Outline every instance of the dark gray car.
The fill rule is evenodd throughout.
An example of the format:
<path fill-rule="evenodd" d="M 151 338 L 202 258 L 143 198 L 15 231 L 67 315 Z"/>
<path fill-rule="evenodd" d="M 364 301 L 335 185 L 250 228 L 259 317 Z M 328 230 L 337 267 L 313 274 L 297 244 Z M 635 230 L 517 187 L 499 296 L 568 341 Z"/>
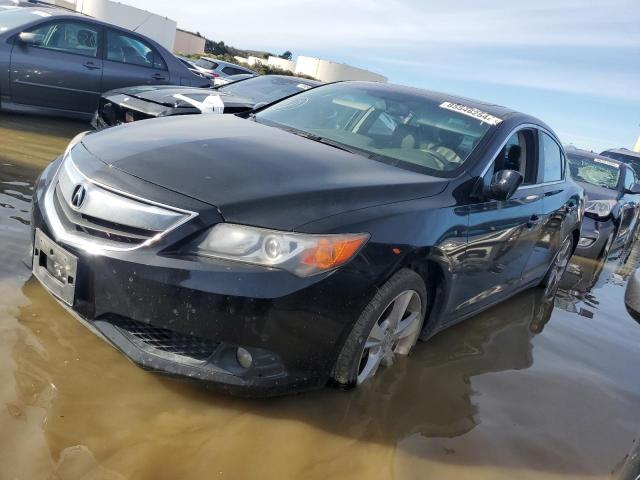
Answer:
<path fill-rule="evenodd" d="M 210 85 L 209 81 L 193 73 L 171 53 L 156 42 L 142 35 L 69 11 L 44 6 L 0 9 L 0 108 L 90 118 L 97 107 L 101 93 L 112 89 L 136 85 L 154 85 L 171 84 L 202 87 Z"/>

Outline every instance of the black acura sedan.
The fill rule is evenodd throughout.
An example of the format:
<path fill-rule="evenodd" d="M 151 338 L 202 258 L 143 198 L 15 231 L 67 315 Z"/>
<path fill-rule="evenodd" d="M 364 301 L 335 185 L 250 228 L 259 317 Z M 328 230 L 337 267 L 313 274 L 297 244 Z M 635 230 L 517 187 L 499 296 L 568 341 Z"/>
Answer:
<path fill-rule="evenodd" d="M 178 115 L 203 114 L 217 114 L 221 113 L 234 114 L 250 111 L 260 105 L 267 104 L 319 85 L 321 82 L 290 76 L 266 75 L 264 76 L 252 77 L 211 88 L 198 88 L 175 86 L 140 86 L 113 90 L 105 93 L 101 96 L 97 110 L 92 121 L 92 126 L 97 129 L 145 119 Z"/>
<path fill-rule="evenodd" d="M 582 225 L 581 237 L 576 252 L 580 256 L 602 260 L 606 258 L 611 251 L 626 251 L 635 238 L 640 210 L 640 185 L 637 180 L 634 170 L 624 163 L 586 151 L 577 149 L 569 149 L 567 153 L 570 171 L 573 178 L 586 192 L 585 218 Z"/>
<path fill-rule="evenodd" d="M 231 392 L 255 395 L 273 395 L 335 383 L 346 388 L 372 379 L 381 365 L 390 368 L 395 356 L 408 354 L 417 342 L 527 288 L 539 286 L 551 298 L 579 239 L 584 192 L 567 176 L 565 154 L 552 130 L 535 118 L 497 106 L 416 89 L 363 82 L 345 82 L 316 87 L 252 113 L 247 120 L 232 115 L 184 116 L 135 123 L 77 137 L 41 175 L 33 197 L 33 273 L 76 317 L 143 368 L 209 382 Z"/>

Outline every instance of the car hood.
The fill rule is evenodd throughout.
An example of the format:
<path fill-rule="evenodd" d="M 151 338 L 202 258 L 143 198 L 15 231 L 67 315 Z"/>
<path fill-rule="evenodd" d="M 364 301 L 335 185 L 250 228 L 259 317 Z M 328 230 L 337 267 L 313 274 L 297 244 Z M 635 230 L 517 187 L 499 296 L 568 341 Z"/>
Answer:
<path fill-rule="evenodd" d="M 245 109 L 251 109 L 255 104 L 254 100 L 244 97 L 226 94 L 222 91 L 218 91 L 210 88 L 202 88 L 175 86 L 138 86 L 108 91 L 104 96 L 109 99 L 121 103 L 128 97 L 172 108 L 189 107 L 197 107 L 210 97 L 218 97 L 219 101 L 211 104 L 219 104 L 225 108 L 234 107 L 242 107 Z"/>
<path fill-rule="evenodd" d="M 443 191 L 447 184 L 446 180 L 408 171 L 306 139 L 288 132 L 230 115 L 210 115 L 206 116 L 182 116 L 128 124 L 85 136 L 81 144 L 111 170 L 117 170 L 217 207 L 227 221 L 288 230 L 318 219 L 352 210 L 435 195 Z"/>
<path fill-rule="evenodd" d="M 583 182 L 576 182 L 584 189 L 585 193 L 585 200 L 594 200 L 607 199 L 618 200 L 620 193 L 616 190 L 610 189 L 603 187 L 597 186 L 589 183 Z"/>

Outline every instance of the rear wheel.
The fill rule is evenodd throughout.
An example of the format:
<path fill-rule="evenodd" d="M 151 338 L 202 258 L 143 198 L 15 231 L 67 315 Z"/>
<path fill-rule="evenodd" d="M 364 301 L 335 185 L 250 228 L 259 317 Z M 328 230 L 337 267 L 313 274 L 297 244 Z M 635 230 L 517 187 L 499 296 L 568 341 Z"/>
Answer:
<path fill-rule="evenodd" d="M 365 308 L 353 328 L 338 358 L 332 375 L 335 382 L 342 387 L 354 387 L 372 378 L 380 366 L 391 367 L 396 355 L 407 355 L 416 343 L 423 325 L 427 302 L 427 290 L 421 276 L 409 269 L 403 269 L 398 272 L 379 290 L 371 301 Z"/>
<path fill-rule="evenodd" d="M 549 300 L 555 297 L 561 279 L 567 267 L 573 251 L 573 236 L 569 235 L 562 243 L 541 285 L 544 290 L 544 298 Z"/>

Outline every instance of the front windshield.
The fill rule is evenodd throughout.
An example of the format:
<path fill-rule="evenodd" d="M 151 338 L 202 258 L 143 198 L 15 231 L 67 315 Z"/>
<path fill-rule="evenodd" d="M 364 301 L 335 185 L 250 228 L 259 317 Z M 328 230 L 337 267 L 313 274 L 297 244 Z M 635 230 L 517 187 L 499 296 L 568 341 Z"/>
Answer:
<path fill-rule="evenodd" d="M 0 9 L 0 33 L 13 29 L 43 17 L 50 17 L 49 13 L 43 11 L 30 8 L 10 8 L 8 9 Z"/>
<path fill-rule="evenodd" d="M 477 144 L 491 128 L 491 124 L 447 108 L 447 103 L 420 94 L 403 92 L 379 86 L 348 83 L 337 83 L 317 88 L 293 97 L 268 108 L 256 115 L 256 121 L 313 135 L 351 148 L 386 163 L 420 172 L 436 175 L 456 170 L 464 164 Z"/>
<path fill-rule="evenodd" d="M 569 154 L 568 157 L 570 170 L 573 178 L 578 181 L 610 189 L 616 190 L 618 186 L 620 175 L 620 169 L 618 165 L 613 162 L 597 158 L 582 157 Z"/>
<path fill-rule="evenodd" d="M 257 103 L 269 103 L 285 97 L 311 88 L 312 87 L 296 78 L 285 78 L 265 75 L 221 86 L 218 90 L 226 94 L 240 96 L 251 100 Z"/>
<path fill-rule="evenodd" d="M 631 166 L 636 172 L 640 172 L 640 156 L 634 155 L 626 155 L 622 153 L 617 152 L 605 151 L 601 155 L 624 163 Z"/>

